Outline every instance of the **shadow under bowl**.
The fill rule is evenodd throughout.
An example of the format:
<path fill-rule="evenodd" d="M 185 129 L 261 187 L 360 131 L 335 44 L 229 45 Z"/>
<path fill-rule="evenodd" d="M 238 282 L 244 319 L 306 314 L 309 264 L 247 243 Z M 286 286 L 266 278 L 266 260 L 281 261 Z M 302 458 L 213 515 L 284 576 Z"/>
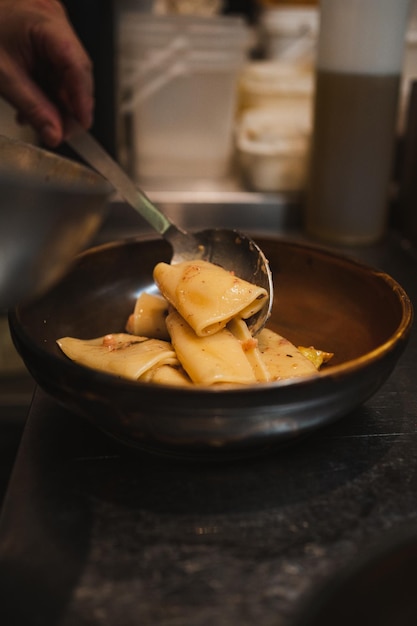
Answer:
<path fill-rule="evenodd" d="M 9 316 L 11 333 L 16 347 L 27 367 L 41 388 L 66 407 L 85 417 L 102 430 L 128 445 L 152 451 L 193 458 L 236 456 L 259 453 L 269 448 L 295 439 L 346 415 L 373 395 L 389 376 L 406 345 L 413 318 L 412 304 L 402 287 L 389 275 L 322 249 L 278 239 L 258 238 L 257 242 L 269 260 L 273 274 L 275 288 L 273 312 L 268 325 L 297 345 L 310 345 L 335 353 L 332 361 L 315 377 L 226 389 L 212 388 L 180 388 L 129 381 L 82 367 L 69 360 L 59 349 L 55 341 L 62 336 L 89 338 L 123 330 L 139 293 L 152 287 L 152 271 L 158 261 L 169 262 L 171 249 L 163 240 L 130 240 L 103 245 L 84 252 L 63 280 L 39 300 L 17 307 Z"/>

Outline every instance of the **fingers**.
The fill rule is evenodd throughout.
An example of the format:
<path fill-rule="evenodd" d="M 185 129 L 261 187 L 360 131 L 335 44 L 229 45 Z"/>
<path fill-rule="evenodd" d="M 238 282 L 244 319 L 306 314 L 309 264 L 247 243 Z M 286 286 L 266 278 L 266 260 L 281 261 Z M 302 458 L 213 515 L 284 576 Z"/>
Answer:
<path fill-rule="evenodd" d="M 45 92 L 49 95 L 60 115 L 62 138 L 65 138 L 65 122 L 67 117 L 73 117 L 86 129 L 90 128 L 93 120 L 94 98 L 94 88 L 92 63 L 81 44 L 69 26 L 64 30 L 51 29 L 49 23 L 41 28 L 33 27 L 32 40 L 36 46 L 36 52 L 43 61 L 47 70 L 43 75 L 42 85 Z"/>
<path fill-rule="evenodd" d="M 29 0 L 3 0 L 0 4 L 0 93 L 18 110 L 18 118 L 27 122 L 34 127 L 48 146 L 55 147 L 66 137 L 66 121 L 73 116 L 85 129 L 92 125 L 94 104 L 92 63 L 72 28 L 60 3 L 49 0 L 37 0 L 33 2 Z"/>
<path fill-rule="evenodd" d="M 63 114 L 67 114 L 76 118 L 79 123 L 86 128 L 90 127 L 92 123 L 94 103 L 94 88 L 92 62 L 74 33 L 68 28 L 64 31 L 57 32 L 48 29 L 38 32 L 34 29 L 33 41 L 37 42 L 39 52 L 50 66 L 50 70 L 56 77 L 45 85 L 49 93 L 53 93 Z"/>
<path fill-rule="evenodd" d="M 60 104 L 61 114 L 64 120 L 64 137 L 66 137 L 66 118 L 75 118 L 85 129 L 89 129 L 93 122 L 94 100 L 92 74 L 91 70 L 86 71 L 82 68 L 75 68 L 69 65 L 63 75 L 62 86 L 58 96 L 58 100 Z"/>
<path fill-rule="evenodd" d="M 13 62 L 9 62 L 4 68 L 4 57 L 0 69 L 0 79 L 3 97 L 17 109 L 18 113 L 17 118 L 20 123 L 28 123 L 38 132 L 43 142 L 53 148 L 63 141 L 63 127 L 61 115 L 58 109 L 37 84 Z"/>

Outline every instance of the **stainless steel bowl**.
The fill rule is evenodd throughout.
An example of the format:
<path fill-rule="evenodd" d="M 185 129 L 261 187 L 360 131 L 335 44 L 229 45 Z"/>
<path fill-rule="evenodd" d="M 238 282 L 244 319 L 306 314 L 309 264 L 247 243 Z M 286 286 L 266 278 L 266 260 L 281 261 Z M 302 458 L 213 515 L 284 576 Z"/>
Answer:
<path fill-rule="evenodd" d="M 27 298 L 39 295 L 59 279 L 78 253 L 84 248 L 101 224 L 112 188 L 102 177 L 84 166 L 27 143 L 0 136 L 0 309 L 5 309 Z"/>
<path fill-rule="evenodd" d="M 173 388 L 166 386 L 132 382 L 82 367 L 68 360 L 57 346 L 56 339 L 66 335 L 88 338 L 122 330 L 139 292 L 152 285 L 152 271 L 156 262 L 170 259 L 170 246 L 161 240 L 133 240 L 100 246 L 83 253 L 63 280 L 42 298 L 25 306 L 19 306 L 10 316 L 10 327 L 15 344 L 33 377 L 44 390 L 65 406 L 88 419 L 99 428 L 131 446 L 188 457 L 237 456 L 252 454 L 295 439 L 347 414 L 374 394 L 390 374 L 407 342 L 413 316 L 411 303 L 403 289 L 390 276 L 348 259 L 317 248 L 281 240 L 261 238 L 257 240 L 270 262 L 275 284 L 275 299 L 270 326 L 298 345 L 312 345 L 335 354 L 332 364 L 324 368 L 318 377 L 229 389 Z"/>

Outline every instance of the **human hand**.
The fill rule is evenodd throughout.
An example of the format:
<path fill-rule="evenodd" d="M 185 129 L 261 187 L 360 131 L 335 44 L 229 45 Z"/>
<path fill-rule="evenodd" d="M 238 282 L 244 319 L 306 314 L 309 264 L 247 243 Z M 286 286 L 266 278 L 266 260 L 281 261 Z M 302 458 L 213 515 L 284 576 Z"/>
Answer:
<path fill-rule="evenodd" d="M 58 0 L 0 0 L 0 93 L 17 111 L 17 120 L 22 123 L 29 123 L 39 134 L 42 140 L 50 147 L 56 147 L 64 140 L 68 132 L 68 121 L 72 116 L 87 130 L 92 124 L 94 101 L 94 88 L 92 70 L 92 63 L 70 24 L 64 8 Z"/>

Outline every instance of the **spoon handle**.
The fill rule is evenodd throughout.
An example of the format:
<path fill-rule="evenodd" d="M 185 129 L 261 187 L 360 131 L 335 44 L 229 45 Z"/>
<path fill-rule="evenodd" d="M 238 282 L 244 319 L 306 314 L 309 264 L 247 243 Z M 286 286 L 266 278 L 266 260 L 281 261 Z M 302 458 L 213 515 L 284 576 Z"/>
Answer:
<path fill-rule="evenodd" d="M 90 133 L 84 130 L 76 121 L 72 121 L 71 132 L 70 136 L 66 141 L 72 148 L 76 152 L 91 166 L 100 174 L 111 183 L 115 190 L 160 234 L 163 235 L 170 229 L 177 229 L 166 216 L 157 209 L 142 190 L 138 188 L 122 169 L 101 146 Z"/>

